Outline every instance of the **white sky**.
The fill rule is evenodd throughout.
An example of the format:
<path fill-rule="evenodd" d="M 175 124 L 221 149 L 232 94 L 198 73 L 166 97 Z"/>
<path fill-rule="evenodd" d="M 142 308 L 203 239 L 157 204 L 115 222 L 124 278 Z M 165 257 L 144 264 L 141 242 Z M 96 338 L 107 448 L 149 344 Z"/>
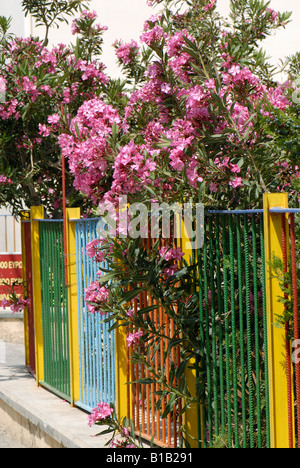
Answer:
<path fill-rule="evenodd" d="M 112 43 L 117 39 L 122 39 L 127 42 L 133 39 L 138 40 L 143 28 L 144 21 L 150 17 L 153 13 L 153 8 L 148 7 L 145 0 L 92 0 L 90 3 L 91 8 L 96 10 L 99 16 L 99 21 L 110 28 L 105 34 L 103 60 L 108 68 L 107 72 L 112 76 L 118 76 L 119 72 L 116 62 Z M 293 21 L 288 25 L 286 29 L 279 32 L 265 41 L 265 48 L 273 64 L 278 64 L 280 60 L 300 50 L 300 0 L 271 0 L 270 7 L 278 11 L 293 11 Z M 22 15 L 21 0 L 0 0 L 0 15 L 13 16 L 13 30 L 16 34 L 21 36 L 28 34 L 29 29 L 29 23 L 28 18 L 25 22 Z M 73 39 L 69 32 L 70 28 L 63 25 L 59 31 L 53 30 L 51 36 L 51 41 L 53 45 L 61 42 L 69 42 Z M 220 12 L 225 15 L 229 12 L 229 0 L 218 0 L 218 7 Z"/>
<path fill-rule="evenodd" d="M 119 73 L 112 44 L 116 39 L 122 39 L 127 42 L 133 39 L 138 40 L 143 29 L 144 21 L 150 17 L 153 13 L 153 8 L 148 7 L 145 0 L 92 0 L 90 3 L 92 9 L 96 10 L 99 16 L 99 22 L 109 28 L 104 37 L 103 61 L 108 68 L 107 71 L 111 76 L 118 76 Z M 267 38 L 265 42 L 265 48 L 273 64 L 278 64 L 280 60 L 300 50 L 300 4 L 299 0 L 271 0 L 270 7 L 278 11 L 293 11 L 292 23 L 289 24 L 286 29 L 279 32 L 274 36 Z M 72 36 L 69 35 L 69 27 L 63 26 L 59 31 L 53 30 L 51 37 L 51 41 L 55 44 L 61 42 L 72 41 Z M 229 11 L 229 0 L 218 0 L 218 7 L 221 14 L 227 15 Z M 1 3 L 9 0 L 0 0 Z"/>

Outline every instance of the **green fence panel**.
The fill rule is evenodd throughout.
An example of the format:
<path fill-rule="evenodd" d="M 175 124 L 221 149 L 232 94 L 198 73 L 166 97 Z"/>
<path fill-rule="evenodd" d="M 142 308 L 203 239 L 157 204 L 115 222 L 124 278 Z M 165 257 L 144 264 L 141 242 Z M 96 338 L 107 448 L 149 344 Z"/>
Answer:
<path fill-rule="evenodd" d="M 42 313 L 43 335 L 44 363 L 44 380 L 41 384 L 55 393 L 69 401 L 71 392 L 70 387 L 70 360 L 69 337 L 68 304 L 68 290 L 65 285 L 64 264 L 63 223 L 60 221 L 43 221 L 39 222 L 40 244 L 41 274 L 42 296 Z"/>
<path fill-rule="evenodd" d="M 205 401 L 201 402 L 202 408 L 202 419 L 199 437 L 202 441 L 203 447 L 220 446 L 240 448 L 261 448 L 270 446 L 269 411 L 269 394 L 268 381 L 265 276 L 263 213 L 230 213 L 210 213 L 206 215 L 204 245 L 198 252 L 199 297 L 200 315 L 200 334 L 203 358 L 201 364 L 202 383 L 205 387 Z"/>

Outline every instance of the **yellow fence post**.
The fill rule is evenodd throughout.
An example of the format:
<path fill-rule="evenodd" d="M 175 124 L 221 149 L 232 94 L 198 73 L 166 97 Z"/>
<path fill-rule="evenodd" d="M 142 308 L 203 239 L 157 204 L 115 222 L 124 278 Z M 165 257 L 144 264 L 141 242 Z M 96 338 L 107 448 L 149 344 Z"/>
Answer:
<path fill-rule="evenodd" d="M 282 214 L 271 214 L 270 209 L 275 207 L 288 208 L 288 195 L 284 193 L 276 194 L 264 194 L 264 219 L 265 241 L 266 265 L 266 288 L 267 310 L 268 352 L 269 387 L 270 403 L 270 428 L 271 448 L 289 448 L 289 424 L 287 406 L 288 399 L 286 367 L 285 358 L 286 341 L 284 328 L 279 328 L 274 326 L 278 316 L 282 315 L 284 311 L 284 305 L 279 302 L 279 297 L 284 296 L 278 281 L 272 274 L 272 267 L 271 263 L 273 256 L 283 259 L 282 242 Z M 294 421 L 290 421 L 295 428 Z M 288 223 L 286 223 L 287 228 L 288 230 Z"/>
<path fill-rule="evenodd" d="M 44 380 L 44 364 L 43 341 L 42 311 L 41 284 L 40 252 L 39 237 L 39 224 L 38 219 L 44 219 L 44 207 L 31 207 L 31 231 L 32 253 L 32 264 L 33 286 L 33 308 L 34 312 L 35 334 L 36 369 L 36 376 L 37 386 L 39 382 Z"/>
<path fill-rule="evenodd" d="M 186 432 L 187 441 L 192 448 L 199 448 L 199 442 L 201 419 L 201 409 L 197 403 L 194 403 L 185 411 L 184 416 L 184 424 Z M 182 243 L 181 248 L 185 255 L 184 257 L 187 263 L 190 265 L 194 262 L 194 254 L 196 254 L 195 249 L 193 252 L 193 247 L 191 243 L 190 235 L 188 234 L 187 229 L 183 220 L 182 223 L 182 228 L 181 232 L 182 236 Z M 187 366 L 185 371 L 185 375 L 187 387 L 192 397 L 196 398 L 196 384 L 197 380 L 196 371 L 191 369 Z M 194 357 L 190 362 L 192 366 L 195 362 Z"/>
<path fill-rule="evenodd" d="M 127 341 L 127 327 L 122 326 L 115 329 L 116 351 L 116 407 L 118 416 L 120 419 L 126 417 L 131 418 L 130 409 L 130 385 L 126 384 L 131 380 L 128 377 L 129 361 Z"/>
<path fill-rule="evenodd" d="M 80 401 L 80 375 L 79 352 L 79 341 L 78 318 L 78 307 L 77 284 L 76 244 L 75 233 L 75 223 L 69 220 L 74 219 L 80 219 L 80 208 L 69 208 L 66 210 L 67 222 L 67 249 L 68 271 L 68 306 L 69 328 L 70 352 L 71 401 L 71 405 L 74 406 L 76 401 Z"/>

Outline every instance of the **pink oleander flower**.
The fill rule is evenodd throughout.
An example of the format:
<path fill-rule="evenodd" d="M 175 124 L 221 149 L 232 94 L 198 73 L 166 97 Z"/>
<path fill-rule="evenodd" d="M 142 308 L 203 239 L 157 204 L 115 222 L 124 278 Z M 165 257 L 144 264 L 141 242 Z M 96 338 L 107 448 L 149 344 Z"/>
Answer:
<path fill-rule="evenodd" d="M 270 16 L 270 22 L 273 23 L 278 23 L 279 19 L 279 13 L 274 10 L 270 8 L 267 8 L 266 11 Z"/>
<path fill-rule="evenodd" d="M 139 54 L 139 49 L 138 45 L 136 41 L 133 40 L 129 43 L 117 43 L 115 44 L 117 48 L 116 53 L 116 55 L 121 62 L 126 65 L 130 64 L 133 59 Z"/>
<path fill-rule="evenodd" d="M 104 261 L 106 256 L 106 252 L 103 250 L 98 249 L 104 244 L 106 240 L 96 239 L 87 244 L 86 247 L 86 253 L 91 260 L 93 258 L 98 262 L 100 263 Z"/>
<path fill-rule="evenodd" d="M 108 167 L 107 154 L 109 154 L 109 149 L 107 141 L 107 137 L 112 134 L 112 126 L 121 124 L 121 118 L 116 110 L 110 105 L 105 104 L 100 98 L 96 98 L 86 101 L 79 109 L 77 115 L 71 123 L 72 135 L 61 134 L 58 139 L 63 154 L 68 160 L 70 170 L 74 176 L 74 185 L 76 189 L 81 191 L 91 198 L 94 203 L 98 204 L 103 192 L 101 189 L 101 182 L 106 175 Z"/>
<path fill-rule="evenodd" d="M 211 0 L 211 2 L 204 6 L 203 9 L 206 13 L 207 12 L 215 8 L 216 4 L 216 1 L 218 0 Z"/>
<path fill-rule="evenodd" d="M 154 153 L 149 147 L 149 157 L 145 156 L 145 153 L 148 149 L 146 145 L 138 146 L 132 141 L 129 144 L 121 148 L 120 152 L 117 156 L 115 160 L 114 166 L 113 181 L 110 194 L 126 194 L 130 193 L 133 194 L 141 191 L 145 185 L 148 185 L 152 183 L 151 174 L 156 170 L 157 166 L 156 162 L 152 159 L 150 154 Z"/>
<path fill-rule="evenodd" d="M 11 309 L 12 313 L 16 313 L 21 312 L 26 308 L 24 307 L 29 307 L 30 303 L 29 300 L 21 299 L 19 299 L 18 302 L 14 303 L 14 301 L 11 305 Z"/>
<path fill-rule="evenodd" d="M 29 307 L 30 303 L 30 301 L 26 299 L 19 298 L 18 300 L 12 300 L 8 301 L 8 300 L 4 298 L 1 303 L 1 305 L 5 310 L 8 306 L 13 314 L 16 313 L 22 312 L 25 308 L 25 307 Z"/>
<path fill-rule="evenodd" d="M 1 303 L 1 307 L 3 307 L 3 309 L 6 309 L 6 307 L 10 306 L 9 300 L 8 302 L 6 298 L 4 298 Z"/>
<path fill-rule="evenodd" d="M 112 409 L 107 403 L 101 402 L 93 409 L 91 415 L 88 416 L 88 424 L 90 427 L 97 423 L 106 421 L 107 419 L 111 418 L 112 415 L 114 411 L 113 407 Z"/>
<path fill-rule="evenodd" d="M 164 269 L 163 274 L 166 279 L 167 279 L 173 276 L 178 270 L 178 266 L 175 264 Z"/>
<path fill-rule="evenodd" d="M 166 35 L 162 27 L 158 25 L 157 25 L 153 27 L 155 28 L 150 29 L 143 33 L 140 37 L 141 42 L 144 42 L 147 46 L 152 46 L 150 45 L 158 42 L 162 39 L 166 37 Z"/>
<path fill-rule="evenodd" d="M 179 261 L 180 261 L 185 254 L 182 250 L 181 248 L 170 248 L 166 246 L 164 246 L 159 252 L 160 256 L 164 258 L 168 262 L 172 260 Z"/>
<path fill-rule="evenodd" d="M 48 137 L 51 133 L 50 129 L 45 125 L 43 124 L 39 124 L 39 134 L 44 137 Z"/>
<path fill-rule="evenodd" d="M 211 182 L 209 187 L 210 191 L 213 191 L 211 192 L 216 193 L 218 189 L 218 184 L 217 184 L 213 182 Z"/>
<path fill-rule="evenodd" d="M 134 332 L 129 334 L 127 338 L 127 346 L 130 347 L 134 345 L 135 344 L 139 344 L 141 339 L 144 334 L 143 331 L 138 331 L 140 332 Z"/>
<path fill-rule="evenodd" d="M 135 313 L 134 309 L 129 309 L 126 314 L 130 319 L 133 319 Z"/>
<path fill-rule="evenodd" d="M 235 179 L 230 181 L 229 184 L 232 188 L 237 188 L 241 186 L 242 186 L 242 178 L 240 177 L 236 177 Z"/>
<path fill-rule="evenodd" d="M 0 184 L 7 185 L 7 184 L 11 184 L 14 182 L 9 178 L 5 177 L 7 176 L 1 175 L 0 176 Z"/>
<path fill-rule="evenodd" d="M 93 281 L 85 290 L 85 295 L 84 299 L 87 304 L 88 311 L 92 314 L 99 313 L 105 315 L 102 311 L 103 306 L 105 305 L 109 297 L 109 289 L 105 287 L 100 285 L 97 281 Z"/>
<path fill-rule="evenodd" d="M 60 121 L 60 117 L 59 114 L 55 113 L 57 114 L 51 115 L 53 116 L 48 116 L 48 120 L 47 118 L 49 124 L 54 125 L 52 124 L 56 124 Z"/>

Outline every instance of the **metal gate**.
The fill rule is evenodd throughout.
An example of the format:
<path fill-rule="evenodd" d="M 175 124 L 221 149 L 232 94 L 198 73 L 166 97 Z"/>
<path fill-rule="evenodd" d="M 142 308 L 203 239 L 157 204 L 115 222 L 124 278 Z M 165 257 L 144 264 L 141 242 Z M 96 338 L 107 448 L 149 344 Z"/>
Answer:
<path fill-rule="evenodd" d="M 101 315 L 96 314 L 94 315 L 87 311 L 87 306 L 84 300 L 85 294 L 85 290 L 92 282 L 97 280 L 100 264 L 88 257 L 86 253 L 86 245 L 99 237 L 98 230 L 102 222 L 101 219 L 84 219 L 75 222 L 75 228 L 77 272 L 78 306 L 79 350 L 80 382 L 80 400 L 75 404 L 90 412 L 100 402 L 105 402 L 108 404 L 116 402 L 116 379 L 115 356 L 115 331 L 109 332 L 110 323 L 103 323 Z"/>
<path fill-rule="evenodd" d="M 65 284 L 64 261 L 63 224 L 62 220 L 39 220 L 40 248 L 41 278 L 42 307 L 43 347 L 44 357 L 44 381 L 39 383 L 44 386 L 56 394 L 69 401 L 71 393 L 70 372 L 69 326 L 68 315 L 68 289 Z"/>

